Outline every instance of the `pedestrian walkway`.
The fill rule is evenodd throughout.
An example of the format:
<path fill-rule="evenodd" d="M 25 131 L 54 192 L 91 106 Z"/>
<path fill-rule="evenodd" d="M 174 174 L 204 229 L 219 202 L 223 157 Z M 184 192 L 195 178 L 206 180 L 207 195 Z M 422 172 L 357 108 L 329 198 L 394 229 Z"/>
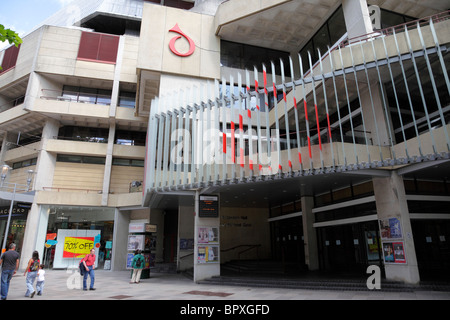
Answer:
<path fill-rule="evenodd" d="M 181 274 L 157 273 L 152 273 L 150 278 L 141 280 L 140 284 L 130 284 L 130 271 L 114 271 L 96 270 L 95 277 L 95 291 L 82 291 L 82 279 L 76 271 L 54 270 L 47 270 L 43 296 L 35 295 L 33 299 L 24 296 L 26 291 L 25 278 L 22 273 L 17 273 L 12 279 L 8 296 L 8 300 L 122 300 L 221 300 L 253 300 L 257 301 L 268 300 L 276 301 L 281 300 L 450 300 L 450 292 L 423 290 L 415 290 L 407 292 L 389 292 L 376 290 L 370 291 L 351 291 L 302 289 L 270 288 L 205 284 L 197 284 Z"/>

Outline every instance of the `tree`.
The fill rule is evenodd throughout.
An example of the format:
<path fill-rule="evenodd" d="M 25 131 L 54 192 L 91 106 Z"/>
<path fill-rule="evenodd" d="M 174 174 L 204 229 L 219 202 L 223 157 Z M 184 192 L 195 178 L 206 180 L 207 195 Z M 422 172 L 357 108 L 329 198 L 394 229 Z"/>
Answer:
<path fill-rule="evenodd" d="M 14 44 L 17 48 L 22 42 L 22 40 L 16 32 L 10 29 L 6 29 L 3 25 L 0 24 L 0 41 L 3 42 L 7 41 L 11 44 Z"/>
<path fill-rule="evenodd" d="M 11 44 L 13 44 L 17 47 L 23 42 L 22 40 L 16 32 L 10 29 L 6 29 L 3 25 L 0 24 L 0 41 L 3 42 L 7 41 Z M 0 65 L 0 67 L 0 72 L 2 69 Z"/>

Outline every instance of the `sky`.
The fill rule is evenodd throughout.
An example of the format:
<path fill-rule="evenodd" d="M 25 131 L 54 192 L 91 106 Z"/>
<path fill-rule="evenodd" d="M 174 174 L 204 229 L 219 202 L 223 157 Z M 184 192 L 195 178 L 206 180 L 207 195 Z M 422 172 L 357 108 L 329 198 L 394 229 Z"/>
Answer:
<path fill-rule="evenodd" d="M 11 29 L 17 32 L 21 37 L 33 29 L 37 25 L 44 20 L 49 17 L 63 7 L 63 6 L 72 0 L 2 0 L 0 15 L 0 23 L 7 29 Z M 0 50 L 10 44 L 7 42 L 0 42 Z"/>

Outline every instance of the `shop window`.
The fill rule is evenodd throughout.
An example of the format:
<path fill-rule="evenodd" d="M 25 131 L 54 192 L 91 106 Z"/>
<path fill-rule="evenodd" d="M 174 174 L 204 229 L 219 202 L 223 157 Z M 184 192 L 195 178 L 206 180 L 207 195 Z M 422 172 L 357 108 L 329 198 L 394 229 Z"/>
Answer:
<path fill-rule="evenodd" d="M 79 49 L 78 55 L 77 59 L 82 60 L 94 61 L 108 63 L 116 63 L 117 53 L 118 49 L 119 37 L 114 35 L 102 34 L 98 33 L 86 32 L 82 32 Z"/>
<path fill-rule="evenodd" d="M 0 74 L 9 70 L 10 69 L 14 68 L 16 64 L 20 48 L 20 44 L 17 48 L 15 45 L 12 46 L 5 50 L 1 66 L 3 70 L 0 70 Z"/>

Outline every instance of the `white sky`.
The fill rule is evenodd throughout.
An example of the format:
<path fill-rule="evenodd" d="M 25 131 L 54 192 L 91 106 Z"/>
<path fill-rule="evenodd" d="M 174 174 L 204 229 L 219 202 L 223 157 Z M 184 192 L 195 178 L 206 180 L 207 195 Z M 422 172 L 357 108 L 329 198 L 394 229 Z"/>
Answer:
<path fill-rule="evenodd" d="M 37 25 L 44 20 L 52 15 L 60 9 L 66 4 L 73 0 L 3 0 L 1 5 L 0 16 L 0 24 L 4 25 L 5 28 L 14 30 L 21 36 L 32 30 Z M 0 42 L 0 50 L 5 47 L 10 46 L 9 42 Z"/>

